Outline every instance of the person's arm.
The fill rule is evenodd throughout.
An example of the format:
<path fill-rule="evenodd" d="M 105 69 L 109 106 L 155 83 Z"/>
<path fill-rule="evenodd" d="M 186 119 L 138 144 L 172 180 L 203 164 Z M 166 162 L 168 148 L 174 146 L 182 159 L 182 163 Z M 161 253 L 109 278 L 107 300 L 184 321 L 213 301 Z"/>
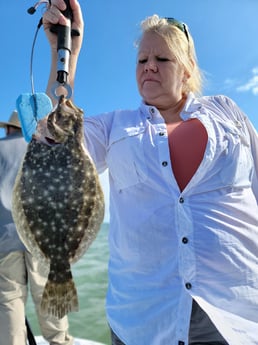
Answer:
<path fill-rule="evenodd" d="M 246 116 L 245 121 L 245 122 L 249 132 L 251 143 L 251 147 L 252 155 L 254 163 L 254 168 L 253 185 L 253 189 L 258 205 L 258 135 L 257 131 L 254 127 L 250 120 Z"/>
<path fill-rule="evenodd" d="M 47 94 L 51 99 L 54 105 L 56 103 L 56 99 L 52 96 L 51 92 L 51 88 L 53 84 L 56 80 L 57 74 L 57 35 L 52 33 L 50 29 L 53 24 L 67 25 L 68 22 L 61 12 L 65 10 L 66 6 L 64 0 L 52 0 L 51 5 L 45 13 L 43 17 L 43 23 L 45 32 L 50 44 L 51 52 L 51 67 L 50 74 L 46 91 Z M 80 50 L 82 45 L 83 37 L 83 32 L 84 26 L 82 14 L 80 6 L 77 0 L 70 0 L 70 5 L 73 12 L 73 16 L 72 29 L 78 30 L 81 36 L 72 36 L 72 43 L 70 59 L 68 82 L 73 89 L 74 87 L 74 83 L 78 58 Z"/>

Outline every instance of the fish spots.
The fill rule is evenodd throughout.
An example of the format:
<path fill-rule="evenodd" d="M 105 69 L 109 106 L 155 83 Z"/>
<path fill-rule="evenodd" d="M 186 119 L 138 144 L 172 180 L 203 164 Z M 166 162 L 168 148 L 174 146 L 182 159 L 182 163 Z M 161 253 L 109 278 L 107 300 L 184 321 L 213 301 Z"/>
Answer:
<path fill-rule="evenodd" d="M 13 194 L 13 215 L 20 236 L 28 249 L 41 260 L 45 260 L 46 267 L 50 267 L 48 279 L 42 298 L 42 308 L 50 314 L 60 317 L 64 316 L 67 312 L 77 310 L 78 304 L 75 286 L 73 282 L 70 264 L 77 261 L 85 252 L 97 235 L 104 216 L 104 200 L 95 166 L 84 147 L 83 128 L 83 113 L 69 101 L 60 102 L 59 107 L 48 117 L 48 129 L 53 140 L 60 144 L 54 145 L 47 145 L 34 139 L 30 142 L 20 171 L 17 177 Z"/>

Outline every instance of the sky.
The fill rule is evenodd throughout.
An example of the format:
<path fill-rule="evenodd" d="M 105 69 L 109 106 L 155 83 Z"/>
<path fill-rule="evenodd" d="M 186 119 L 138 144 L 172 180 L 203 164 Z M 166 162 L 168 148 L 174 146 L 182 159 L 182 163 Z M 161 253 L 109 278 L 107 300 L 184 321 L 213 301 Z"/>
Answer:
<path fill-rule="evenodd" d="M 206 77 L 206 81 L 203 94 L 207 95 L 224 94 L 232 98 L 248 116 L 258 130 L 258 23 L 257 19 L 258 11 L 258 0 L 129 0 L 94 0 L 90 1 L 80 0 L 85 22 L 84 43 L 80 54 L 74 91 L 74 100 L 76 105 L 83 109 L 86 116 L 123 108 L 129 109 L 138 107 L 140 100 L 135 80 L 136 55 L 135 42 L 139 36 L 141 20 L 155 13 L 165 17 L 173 17 L 186 23 L 194 39 L 199 65 Z M 22 93 L 31 92 L 30 69 L 31 52 L 32 44 L 37 25 L 44 11 L 44 6 L 39 7 L 34 15 L 29 15 L 26 10 L 34 4 L 34 0 L 12 0 L 6 1 L 0 0 L 0 7 L 1 16 L 0 31 L 1 52 L 0 57 L 1 78 L 0 89 L 0 121 L 6 121 L 15 107 L 17 97 Z M 47 84 L 50 64 L 50 50 L 42 27 L 36 42 L 33 58 L 33 77 L 36 92 L 44 92 Z M 4 131 L 0 130 L 0 137 L 4 135 Z"/>

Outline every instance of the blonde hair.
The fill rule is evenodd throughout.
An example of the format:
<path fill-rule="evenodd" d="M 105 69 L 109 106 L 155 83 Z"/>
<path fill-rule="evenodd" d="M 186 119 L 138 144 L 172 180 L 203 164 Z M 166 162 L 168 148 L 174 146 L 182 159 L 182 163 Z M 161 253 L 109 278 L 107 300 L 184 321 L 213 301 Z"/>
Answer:
<path fill-rule="evenodd" d="M 141 37 L 137 43 L 138 47 L 145 32 L 154 32 L 161 36 L 166 42 L 178 61 L 184 68 L 188 77 L 184 84 L 183 91 L 184 94 L 189 94 L 187 93 L 192 92 L 197 95 L 201 95 L 203 83 L 203 76 L 201 71 L 198 65 L 197 60 L 193 39 L 188 29 L 186 24 L 184 24 L 187 31 L 187 34 L 182 30 L 174 24 L 169 22 L 166 18 L 162 18 L 155 14 L 141 21 L 141 27 L 142 33 Z"/>

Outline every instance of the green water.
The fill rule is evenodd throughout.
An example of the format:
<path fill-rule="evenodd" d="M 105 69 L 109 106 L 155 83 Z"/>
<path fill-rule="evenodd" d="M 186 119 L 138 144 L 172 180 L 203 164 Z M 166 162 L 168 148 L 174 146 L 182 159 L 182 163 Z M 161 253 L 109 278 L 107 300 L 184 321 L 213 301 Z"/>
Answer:
<path fill-rule="evenodd" d="M 70 334 L 75 337 L 93 340 L 110 345 L 110 335 L 105 314 L 105 298 L 107 286 L 108 242 L 107 244 L 108 231 L 108 224 L 103 224 L 99 233 L 96 239 L 86 253 L 77 263 L 72 266 L 72 271 L 77 289 L 79 300 L 79 312 L 69 314 L 69 324 Z M 34 306 L 31 298 L 29 298 L 26 312 L 30 325 L 33 331 L 34 335 L 40 335 L 40 331 L 35 313 Z"/>

